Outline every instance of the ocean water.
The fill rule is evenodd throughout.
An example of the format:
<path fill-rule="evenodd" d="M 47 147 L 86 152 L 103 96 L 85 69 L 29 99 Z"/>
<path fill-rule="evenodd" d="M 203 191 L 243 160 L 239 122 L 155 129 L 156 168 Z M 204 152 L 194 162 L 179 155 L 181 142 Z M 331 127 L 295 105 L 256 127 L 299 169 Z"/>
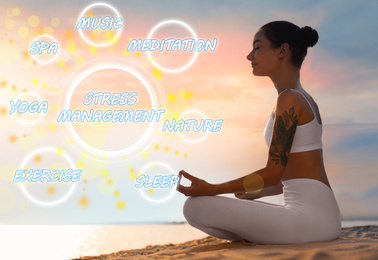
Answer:
<path fill-rule="evenodd" d="M 104 225 L 92 226 L 88 225 L 76 226 L 67 226 L 63 225 L 55 226 L 18 226 L 4 225 L 0 226 L 0 259 L 13 260 L 27 259 L 30 260 L 36 259 L 41 260 L 59 260 L 77 258 L 81 256 L 97 255 L 104 254 L 130 249 L 142 248 L 148 245 L 175 243 L 179 243 L 194 239 L 199 239 L 208 235 L 194 228 L 187 224 L 155 224 L 153 225 Z"/>
<path fill-rule="evenodd" d="M 14 226 L 6 225 L 0 226 L 0 259 L 14 260 L 25 259 L 31 260 L 35 259 L 44 260 L 59 260 L 77 258 L 81 256 L 97 255 L 104 254 L 130 249 L 142 248 L 148 245 L 175 243 L 181 243 L 190 240 L 203 238 L 208 235 L 194 228 L 187 224 L 155 224 L 153 225 L 128 225 L 68 226 Z M 378 220 L 376 221 L 343 221 L 343 227 L 371 225 L 378 225 Z"/>

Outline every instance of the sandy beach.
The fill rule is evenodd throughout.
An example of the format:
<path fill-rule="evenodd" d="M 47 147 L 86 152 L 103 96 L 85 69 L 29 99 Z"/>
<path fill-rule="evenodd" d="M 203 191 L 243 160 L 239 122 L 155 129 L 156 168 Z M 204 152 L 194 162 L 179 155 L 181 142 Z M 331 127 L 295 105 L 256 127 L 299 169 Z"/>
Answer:
<path fill-rule="evenodd" d="M 214 238 L 209 236 L 202 239 L 194 240 L 178 244 L 150 245 L 145 248 L 121 251 L 115 253 L 96 256 L 87 256 L 74 259 L 97 260 L 111 260 L 134 259 L 293 259 L 374 259 L 378 259 L 378 226 L 373 225 L 362 226 L 343 228 L 341 235 L 338 239 L 331 241 L 298 244 L 286 245 L 259 245 L 247 242 L 231 242 Z"/>

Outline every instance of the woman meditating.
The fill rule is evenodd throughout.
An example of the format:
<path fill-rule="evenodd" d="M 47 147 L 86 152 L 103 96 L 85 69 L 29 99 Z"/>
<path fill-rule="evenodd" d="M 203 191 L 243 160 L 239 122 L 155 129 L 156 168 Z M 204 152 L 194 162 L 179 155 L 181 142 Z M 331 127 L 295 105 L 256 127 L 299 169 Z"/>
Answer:
<path fill-rule="evenodd" d="M 251 63 L 254 76 L 269 76 L 278 92 L 276 105 L 268 120 L 264 132 L 269 151 L 266 167 L 240 178 L 219 184 L 211 184 L 182 170 L 179 175 L 192 181 L 190 187 L 178 185 L 177 190 L 189 197 L 184 204 L 184 216 L 191 225 L 214 237 L 234 241 L 243 239 L 260 244 L 283 244 L 313 242 L 336 239 L 341 231 L 340 211 L 327 178 L 323 162 L 322 143 L 322 123 L 317 104 L 300 84 L 300 69 L 309 47 L 313 47 L 318 42 L 318 33 L 308 26 L 301 28 L 287 21 L 275 21 L 262 26 L 254 36 L 252 52 L 246 57 Z M 284 197 L 284 206 L 253 200 L 266 196 L 276 195 L 282 193 Z M 236 199 L 215 195 L 235 192 Z"/>

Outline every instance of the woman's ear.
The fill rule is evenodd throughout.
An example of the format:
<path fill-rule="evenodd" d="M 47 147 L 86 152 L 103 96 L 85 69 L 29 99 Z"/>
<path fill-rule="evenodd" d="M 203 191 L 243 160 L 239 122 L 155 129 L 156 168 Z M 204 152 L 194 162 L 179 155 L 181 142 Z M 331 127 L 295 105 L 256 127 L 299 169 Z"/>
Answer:
<path fill-rule="evenodd" d="M 285 57 L 289 54 L 290 47 L 287 43 L 283 43 L 279 48 L 278 58 L 281 59 Z"/>

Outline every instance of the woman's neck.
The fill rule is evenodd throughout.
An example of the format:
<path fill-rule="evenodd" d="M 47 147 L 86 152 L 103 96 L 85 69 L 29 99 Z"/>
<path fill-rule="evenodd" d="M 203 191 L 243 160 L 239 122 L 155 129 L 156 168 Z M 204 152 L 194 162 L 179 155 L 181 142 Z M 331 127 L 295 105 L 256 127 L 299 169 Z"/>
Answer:
<path fill-rule="evenodd" d="M 278 94 L 279 94 L 285 89 L 302 89 L 302 87 L 300 81 L 300 76 L 299 69 L 291 67 L 286 66 L 281 69 L 275 74 L 271 76 L 270 77 L 276 89 Z"/>

